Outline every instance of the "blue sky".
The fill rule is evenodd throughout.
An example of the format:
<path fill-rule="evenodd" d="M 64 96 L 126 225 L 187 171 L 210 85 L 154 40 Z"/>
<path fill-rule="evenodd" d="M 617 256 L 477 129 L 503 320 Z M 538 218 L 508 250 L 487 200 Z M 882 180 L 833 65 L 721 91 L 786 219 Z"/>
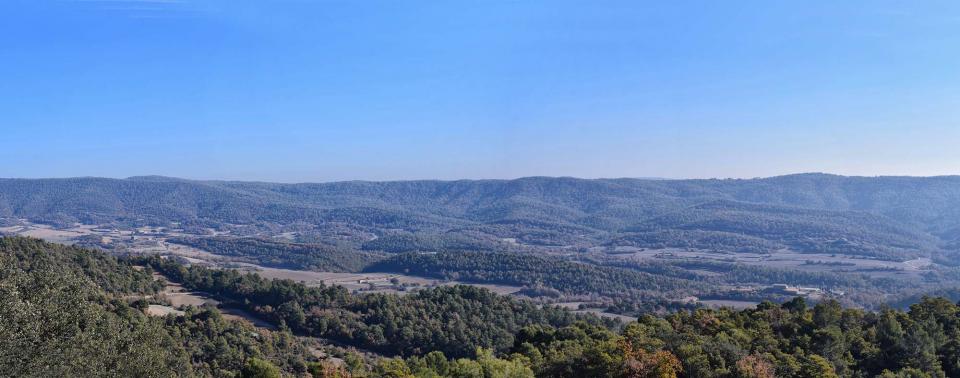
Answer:
<path fill-rule="evenodd" d="M 126 176 L 156 174 L 182 177 L 279 181 L 499 178 L 539 175 L 593 177 L 753 177 L 812 171 L 857 175 L 923 175 L 960 174 L 960 1 L 536 1 L 422 1 L 6 0 L 0 4 L 0 177 Z"/>

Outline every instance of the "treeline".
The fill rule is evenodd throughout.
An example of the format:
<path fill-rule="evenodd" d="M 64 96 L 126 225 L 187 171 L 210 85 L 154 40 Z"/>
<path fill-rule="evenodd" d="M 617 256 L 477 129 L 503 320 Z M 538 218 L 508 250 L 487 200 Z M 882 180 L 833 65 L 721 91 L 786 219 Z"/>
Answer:
<path fill-rule="evenodd" d="M 601 323 L 599 318 L 574 314 L 557 307 L 546 306 L 541 308 L 534 304 L 495 294 L 485 289 L 462 285 L 420 290 L 408 295 L 377 294 L 355 295 L 340 286 L 309 287 L 289 280 L 267 280 L 255 274 L 243 274 L 234 270 L 209 269 L 197 266 L 184 266 L 172 260 L 154 256 L 137 261 L 149 265 L 190 289 L 207 292 L 277 324 L 284 324 L 297 333 L 330 339 L 345 344 L 390 355 L 420 355 L 433 351 L 441 351 L 451 357 L 473 356 L 478 347 L 503 352 L 512 346 L 514 333 L 524 326 L 535 324 L 562 326 L 580 320 Z"/>
<path fill-rule="evenodd" d="M 650 274 L 617 267 L 606 267 L 574 262 L 556 258 L 526 254 L 486 252 L 441 252 L 437 253 L 410 253 L 397 255 L 367 267 L 365 271 L 378 272 L 399 272 L 422 276 L 481 283 L 493 283 L 522 286 L 545 286 L 567 294 L 597 294 L 614 297 L 669 292 L 679 294 L 698 286 L 696 282 Z"/>
<path fill-rule="evenodd" d="M 239 260 L 269 267 L 321 271 L 344 272 L 355 272 L 359 271 L 369 264 L 382 258 L 376 254 L 352 250 L 348 248 L 316 243 L 305 244 L 284 242 L 253 238 L 180 238 L 170 238 L 167 242 L 186 245 L 219 255 L 234 257 Z"/>
<path fill-rule="evenodd" d="M 894 310 L 875 312 L 841 308 L 836 301 L 825 301 L 809 309 L 801 298 L 780 305 L 764 302 L 755 309 L 737 311 L 728 309 L 679 312 L 663 318 L 647 315 L 628 325 L 619 335 L 589 326 L 577 326 L 558 329 L 527 327 L 517 336 L 514 352 L 529 358 L 537 376 L 573 377 L 582 376 L 705 377 L 960 377 L 960 307 L 942 298 L 925 298 L 905 312 Z"/>
<path fill-rule="evenodd" d="M 684 311 L 661 317 L 647 315 L 627 325 L 619 332 L 580 322 L 561 327 L 534 325 L 522 328 L 515 336 L 513 347 L 500 359 L 496 359 L 487 351 L 479 350 L 474 360 L 449 360 L 439 351 L 420 357 L 381 360 L 373 370 L 359 369 L 349 371 L 356 376 L 422 377 L 452 376 L 461 377 L 556 377 L 759 378 L 829 378 L 833 377 L 940 378 L 960 376 L 960 306 L 942 298 L 924 298 L 910 307 L 909 311 L 887 310 L 876 312 L 842 308 L 835 300 L 822 302 L 811 308 L 799 297 L 779 305 L 767 301 L 752 309 L 736 311 L 731 309 Z"/>

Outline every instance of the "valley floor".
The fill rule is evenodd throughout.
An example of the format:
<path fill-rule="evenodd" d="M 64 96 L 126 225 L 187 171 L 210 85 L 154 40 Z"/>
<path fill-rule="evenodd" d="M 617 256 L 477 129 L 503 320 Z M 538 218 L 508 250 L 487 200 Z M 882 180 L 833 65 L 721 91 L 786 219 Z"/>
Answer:
<path fill-rule="evenodd" d="M 105 225 L 76 224 L 64 229 L 20 219 L 15 225 L 0 227 L 0 234 L 28 236 L 59 243 L 100 246 L 113 252 L 139 254 L 157 254 L 178 257 L 191 264 L 235 268 L 256 273 L 266 278 L 289 279 L 311 285 L 340 285 L 354 292 L 403 294 L 425 288 L 448 285 L 465 284 L 482 287 L 500 294 L 517 294 L 524 290 L 522 286 L 471 282 L 463 280 L 426 277 L 395 272 L 388 273 L 368 272 L 363 273 L 299 270 L 263 266 L 190 246 L 171 242 L 171 238 L 199 237 L 179 230 L 156 227 L 121 229 Z M 917 258 L 905 261 L 891 261 L 859 256 L 818 253 L 803 253 L 787 250 L 779 250 L 762 253 L 714 251 L 676 248 L 648 249 L 629 247 L 592 247 L 580 252 L 578 259 L 586 258 L 603 263 L 621 264 L 658 262 L 667 264 L 702 263 L 707 268 L 693 267 L 685 269 L 695 277 L 724 279 L 729 272 L 709 268 L 711 264 L 733 264 L 808 273 L 853 274 L 878 279 L 921 284 L 937 266 L 930 258 Z M 731 293 L 750 292 L 772 292 L 779 295 L 801 295 L 817 301 L 827 294 L 841 299 L 848 297 L 845 304 L 874 306 L 888 300 L 897 300 L 900 293 L 881 291 L 870 293 L 853 292 L 822 285 L 816 287 L 817 291 L 782 291 L 778 287 L 811 286 L 775 281 L 716 286 Z M 709 307 L 747 308 L 756 305 L 762 296 L 729 295 L 713 293 L 705 296 L 681 296 L 671 299 L 680 303 L 697 303 Z M 601 316 L 621 318 L 618 314 L 609 313 L 604 309 L 606 304 L 594 303 L 574 310 L 595 313 Z M 173 301 L 183 300 L 195 304 L 213 301 L 209 298 L 189 298 L 190 293 L 169 293 Z M 554 302 L 561 305 L 590 298 L 565 297 Z M 271 236 L 277 240 L 290 240 L 296 233 L 284 232 Z M 207 237 L 217 236 L 238 237 L 209 229 Z M 159 315 L 177 310 L 157 307 L 150 310 Z M 570 257 L 568 252 L 546 252 L 561 258 Z"/>

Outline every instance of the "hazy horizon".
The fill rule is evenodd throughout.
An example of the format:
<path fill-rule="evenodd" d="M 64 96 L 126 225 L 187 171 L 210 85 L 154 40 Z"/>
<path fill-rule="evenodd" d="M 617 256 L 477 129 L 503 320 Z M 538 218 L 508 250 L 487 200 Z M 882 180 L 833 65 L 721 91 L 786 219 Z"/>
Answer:
<path fill-rule="evenodd" d="M 956 174 L 923 176 L 915 175 L 845 175 L 826 172 L 798 172 L 769 176 L 745 177 L 680 177 L 676 178 L 662 177 L 632 177 L 628 176 L 608 177 L 552 176 L 537 175 L 533 176 L 501 177 L 491 177 L 473 178 L 469 177 L 441 179 L 437 178 L 417 178 L 386 180 L 366 179 L 333 180 L 319 181 L 279 181 L 248 179 L 240 179 L 209 177 L 186 177 L 152 174 L 134 175 L 121 177 L 99 176 L 72 176 L 30 177 L 0 177 L 0 179 L 23 180 L 41 180 L 48 179 L 55 180 L 78 179 L 103 179 L 122 180 L 147 177 L 152 177 L 192 181 L 253 182 L 288 184 L 319 184 L 358 181 L 356 182 L 391 182 L 414 181 L 442 181 L 446 182 L 461 181 L 507 181 L 534 178 L 562 178 L 584 180 L 618 180 L 622 179 L 633 180 L 666 181 L 699 180 L 748 180 L 765 179 L 788 176 L 807 175 L 821 175 L 851 178 L 893 178 L 898 177 L 919 178 L 955 177 L 960 176 Z"/>
<path fill-rule="evenodd" d="M 90 376 L 277 377 L 716 377 L 960 377 L 960 80 L 960 1 L 847 0 L 636 1 L 514 0 L 0 0 L 0 377 Z"/>
<path fill-rule="evenodd" d="M 0 87 L 0 177 L 126 177 L 148 172 L 174 177 L 289 182 L 421 179 L 506 178 L 533 176 L 705 178 L 718 177 L 748 178 L 821 171 L 845 175 L 949 175 L 960 171 L 960 17 L 960 3 L 750 1 L 737 6 L 713 2 L 655 3 L 611 1 L 595 8 L 568 1 L 445 3 L 342 2 L 182 0 L 7 1 L 0 5 L 0 71 L 7 73 Z"/>

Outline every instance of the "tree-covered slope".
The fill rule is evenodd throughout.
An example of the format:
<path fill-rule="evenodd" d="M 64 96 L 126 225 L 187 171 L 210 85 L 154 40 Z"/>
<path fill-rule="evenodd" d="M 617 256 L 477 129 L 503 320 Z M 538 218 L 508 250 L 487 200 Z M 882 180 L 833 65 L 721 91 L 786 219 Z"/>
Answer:
<path fill-rule="evenodd" d="M 403 272 L 415 275 L 484 283 L 494 283 L 533 287 L 541 286 L 558 290 L 567 294 L 597 294 L 609 296 L 635 296 L 660 294 L 666 292 L 676 295 L 697 286 L 696 282 L 615 267 L 606 267 L 573 262 L 554 258 L 512 253 L 460 252 L 442 252 L 433 254 L 409 253 L 398 255 L 367 267 L 367 271 Z"/>
<path fill-rule="evenodd" d="M 778 304 L 764 302 L 752 309 L 685 310 L 662 316 L 646 314 L 618 329 L 593 317 L 579 317 L 559 308 L 535 305 L 465 285 L 425 290 L 409 295 L 351 294 L 341 287 L 310 287 L 287 280 L 270 280 L 232 270 L 187 266 L 155 256 L 119 260 L 99 252 L 55 245 L 28 238 L 0 238 L 0 376 L 31 377 L 69 376 L 204 377 L 484 377 L 776 377 L 799 378 L 842 377 L 899 377 L 944 378 L 960 375 L 960 306 L 943 298 L 921 298 L 906 311 L 890 309 L 874 312 L 841 307 L 837 301 L 825 300 L 810 308 L 801 297 Z M 155 291 L 150 266 L 192 287 L 235 301 L 275 323 L 306 335 L 319 335 L 405 357 L 361 359 L 353 353 L 343 362 L 317 361 L 287 330 L 267 331 L 225 319 L 213 308 L 188 308 L 182 316 L 148 317 L 132 298 Z"/>
<path fill-rule="evenodd" d="M 168 224 L 172 222 L 216 227 L 229 224 L 271 225 L 308 224 L 340 224 L 383 236 L 398 230 L 417 233 L 424 240 L 435 239 L 448 232 L 467 232 L 497 238 L 512 238 L 523 244 L 550 246 L 598 245 L 618 241 L 651 246 L 666 245 L 722 247 L 729 250 L 785 247 L 812 252 L 850 253 L 884 257 L 925 255 L 940 248 L 954 249 L 960 236 L 960 177 L 848 177 L 817 174 L 807 174 L 748 180 L 696 180 L 584 179 L 535 177 L 512 180 L 361 182 L 301 184 L 185 180 L 159 177 L 137 177 L 123 180 L 92 178 L 30 180 L 0 179 L 0 216 L 57 224 L 84 223 Z"/>
<path fill-rule="evenodd" d="M 156 292 L 159 284 L 153 279 L 149 270 L 142 270 L 99 252 L 51 244 L 28 238 L 0 238 L 0 377 L 232 377 L 241 372 L 253 361 L 270 366 L 277 365 L 290 374 L 306 370 L 306 349 L 289 334 L 259 330 L 247 325 L 225 320 L 216 309 L 189 309 L 184 316 L 162 318 L 150 317 L 143 313 L 133 298 Z"/>
<path fill-rule="evenodd" d="M 351 250 L 347 248 L 317 243 L 293 243 L 253 238 L 189 238 L 182 237 L 169 239 L 168 242 L 186 245 L 219 255 L 232 257 L 236 261 L 247 262 L 269 267 L 322 271 L 345 272 L 352 272 L 359 271 L 369 264 L 380 259 L 380 256 L 365 252 Z"/>
<path fill-rule="evenodd" d="M 914 257 L 938 247 L 936 238 L 914 228 L 883 216 L 861 211 L 835 211 L 810 209 L 777 205 L 763 205 L 725 200 L 719 200 L 690 207 L 649 219 L 625 229 L 619 244 L 630 244 L 646 247 L 664 246 L 759 252 L 786 248 L 807 252 L 825 252 L 893 258 L 901 257 L 905 258 Z"/>
<path fill-rule="evenodd" d="M 153 257 L 140 260 L 191 289 L 203 291 L 235 304 L 276 324 L 285 324 L 298 333 L 331 339 L 341 343 L 391 355 L 421 355 L 433 351 L 441 351 L 451 357 L 472 356 L 478 347 L 504 352 L 512 345 L 514 333 L 524 326 L 537 324 L 560 326 L 579 321 L 601 323 L 601 319 L 591 316 L 579 316 L 560 308 L 548 306 L 541 308 L 532 303 L 497 294 L 482 288 L 462 285 L 423 289 L 407 295 L 373 293 L 369 294 L 352 294 L 341 286 L 309 286 L 289 280 L 272 280 L 227 269 L 210 269 L 198 266 L 184 266 L 170 259 Z"/>

